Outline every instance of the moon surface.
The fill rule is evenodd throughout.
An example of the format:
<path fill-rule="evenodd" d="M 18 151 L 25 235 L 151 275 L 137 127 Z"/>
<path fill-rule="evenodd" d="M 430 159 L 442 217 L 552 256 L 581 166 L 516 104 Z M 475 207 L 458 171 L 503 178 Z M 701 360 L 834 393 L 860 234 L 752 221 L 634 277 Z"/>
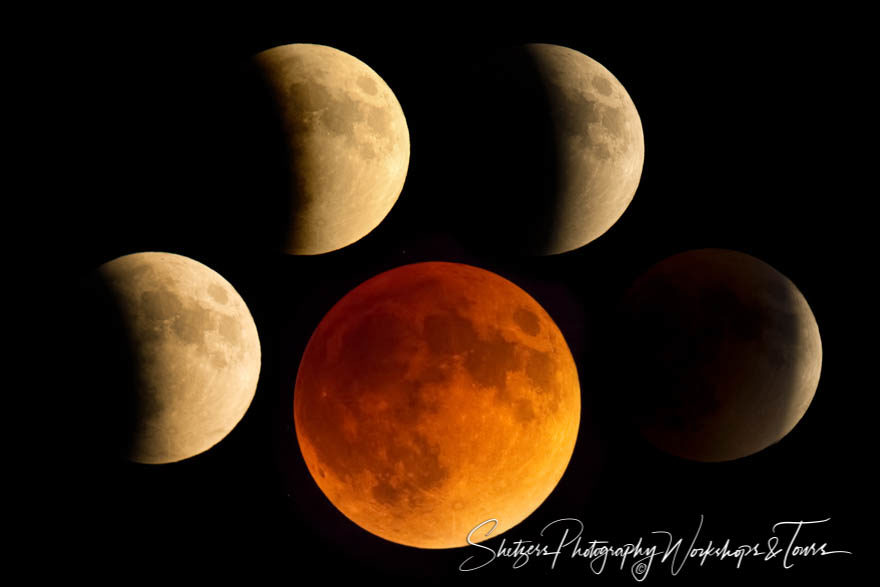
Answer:
<path fill-rule="evenodd" d="M 478 116 L 469 124 L 482 131 L 476 145 L 474 176 L 483 176 L 483 184 L 471 198 L 483 203 L 474 230 L 484 232 L 492 226 L 490 238 L 499 238 L 501 246 L 538 254 L 558 254 L 576 249 L 600 237 L 621 217 L 633 198 L 640 181 L 644 158 L 644 138 L 640 117 L 626 89 L 603 65 L 576 50 L 549 44 L 530 44 L 500 52 L 481 69 L 476 84 L 482 100 Z"/>
<path fill-rule="evenodd" d="M 377 73 L 353 56 L 331 47 L 309 44 L 292 44 L 272 48 L 256 55 L 255 60 L 276 103 L 289 150 L 290 192 L 290 222 L 284 251 L 297 255 L 321 254 L 347 246 L 369 233 L 387 216 L 402 190 L 408 168 L 410 149 L 409 134 L 403 111 L 392 91 Z"/>
<path fill-rule="evenodd" d="M 794 428 L 809 407 L 818 385 L 823 357 L 818 325 L 805 298 L 791 281 L 768 264 L 743 253 L 718 249 L 705 249 L 679 253 L 656 264 L 635 282 L 624 298 L 623 348 L 629 368 L 636 418 L 644 436 L 657 447 L 676 456 L 699 461 L 727 461 L 751 455 L 779 441 Z"/>
<path fill-rule="evenodd" d="M 97 272 L 117 309 L 131 359 L 131 389 L 119 389 L 117 393 L 129 395 L 125 404 L 131 409 L 126 456 L 135 462 L 155 464 L 179 461 L 206 451 L 225 437 L 240 421 L 254 397 L 261 365 L 261 350 L 256 326 L 243 300 L 226 280 L 210 268 L 190 258 L 168 253 L 146 252 L 123 256 L 102 265 Z"/>
<path fill-rule="evenodd" d="M 321 490 L 340 511 L 365 530 L 395 543 L 424 548 L 464 547 L 470 530 L 492 518 L 499 519 L 492 537 L 513 527 L 538 507 L 557 485 L 572 455 L 580 418 L 580 391 L 575 363 L 560 331 L 540 305 L 520 288 L 496 274 L 467 265 L 437 262 L 403 266 L 378 275 L 352 290 L 327 313 L 313 334 L 302 358 L 295 385 L 294 416 L 298 441 L 308 469 Z M 472 538 L 474 542 L 486 539 L 483 531 Z"/>

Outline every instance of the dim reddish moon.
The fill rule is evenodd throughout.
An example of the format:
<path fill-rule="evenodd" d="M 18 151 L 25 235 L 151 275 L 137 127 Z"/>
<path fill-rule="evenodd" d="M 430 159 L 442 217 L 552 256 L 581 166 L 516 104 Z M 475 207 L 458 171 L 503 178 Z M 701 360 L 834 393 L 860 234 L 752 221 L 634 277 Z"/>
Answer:
<path fill-rule="evenodd" d="M 746 254 L 722 249 L 705 249 L 679 253 L 656 264 L 634 283 L 625 298 L 621 328 L 627 351 L 619 353 L 638 367 L 625 372 L 632 380 L 632 407 L 643 435 L 658 448 L 673 455 L 699 461 L 727 461 L 751 455 L 779 441 L 793 429 L 805 413 L 818 387 L 822 360 L 822 347 L 817 323 L 804 296 L 790 280 L 768 264 Z"/>
<path fill-rule="evenodd" d="M 520 523 L 542 503 L 560 481 L 573 451 L 580 418 L 580 391 L 575 363 L 561 332 L 546 311 L 522 289 L 496 274 L 467 265 L 448 263 L 422 263 L 396 268 L 372 278 L 351 291 L 328 312 L 311 337 L 300 364 L 295 387 L 294 416 L 298 441 L 307 467 L 321 490 L 342 513 L 365 530 L 396 543 L 424 548 L 447 548 L 467 545 L 468 532 L 491 517 L 499 520 L 492 537 Z"/>

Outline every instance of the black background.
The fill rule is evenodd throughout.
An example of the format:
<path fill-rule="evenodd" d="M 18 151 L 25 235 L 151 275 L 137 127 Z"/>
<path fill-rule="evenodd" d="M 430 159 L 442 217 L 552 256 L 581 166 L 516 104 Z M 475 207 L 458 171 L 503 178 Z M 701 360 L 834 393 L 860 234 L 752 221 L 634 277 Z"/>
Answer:
<path fill-rule="evenodd" d="M 74 287 L 89 270 L 122 254 L 153 249 L 187 255 L 215 269 L 236 288 L 250 308 L 260 334 L 264 362 L 254 403 L 234 432 L 209 451 L 180 463 L 158 466 L 133 465 L 104 456 L 99 431 L 103 412 L 87 376 L 72 364 L 60 404 L 66 459 L 52 483 L 49 501 L 61 511 L 43 544 L 62 558 L 48 566 L 111 580 L 147 575 L 230 578 L 279 584 L 305 584 L 307 576 L 400 583 L 504 580 L 632 584 L 627 572 L 612 566 L 596 577 L 582 560 L 560 559 L 556 569 L 540 558 L 515 571 L 506 558 L 470 574 L 457 567 L 480 549 L 422 550 L 391 544 L 360 529 L 335 510 L 310 478 L 297 448 L 292 416 L 293 383 L 303 346 L 325 312 L 351 288 L 383 270 L 412 262 L 440 260 L 470 263 L 496 272 L 528 290 L 557 321 L 577 360 L 584 399 L 581 429 L 572 462 L 556 490 L 534 514 L 503 537 L 538 541 L 542 526 L 561 517 L 580 518 L 587 538 L 626 543 L 665 529 L 689 541 L 704 514 L 703 539 L 765 544 L 776 521 L 832 519 L 801 539 L 856 553 L 799 560 L 791 570 L 774 561 L 688 563 L 678 577 L 670 577 L 669 565 L 655 565 L 649 583 L 704 583 L 765 578 L 785 584 L 811 578 L 850 578 L 869 548 L 862 540 L 867 501 L 865 468 L 874 466 L 862 439 L 863 367 L 855 357 L 862 326 L 852 293 L 862 287 L 854 269 L 864 264 L 852 218 L 863 214 L 861 98 L 857 89 L 863 45 L 858 17 L 815 15 L 801 21 L 755 15 L 668 15 L 630 24 L 629 19 L 567 15 L 506 14 L 413 7 L 403 12 L 301 11 L 256 15 L 257 10 L 212 14 L 81 15 L 65 32 L 58 74 L 67 119 L 73 123 L 45 153 L 45 163 L 64 187 L 44 200 L 55 212 L 59 276 Z M 813 403 L 799 425 L 777 445 L 739 461 L 717 464 L 692 463 L 661 454 L 632 434 L 616 398 L 615 377 L 605 369 L 613 307 L 627 286 L 652 264 L 676 252 L 703 247 L 729 248 L 755 255 L 788 276 L 808 299 L 820 327 L 824 354 L 821 380 Z M 530 258 L 472 247 L 457 233 L 457 219 L 469 213 L 459 200 L 471 196 L 463 145 L 470 138 L 458 115 L 468 102 L 467 72 L 486 51 L 523 42 L 550 42 L 579 50 L 605 65 L 625 86 L 641 115 L 647 149 L 641 182 L 630 208 L 606 234 L 580 250 L 552 257 Z M 268 252 L 264 217 L 277 187 L 247 74 L 250 55 L 292 41 L 331 45 L 363 60 L 387 82 L 401 103 L 410 130 L 411 156 L 406 184 L 395 207 L 380 226 L 355 244 L 330 254 L 296 258 Z M 79 327 L 65 347 L 88 348 L 93 334 Z M 79 313 L 75 304 L 59 304 L 63 312 Z"/>

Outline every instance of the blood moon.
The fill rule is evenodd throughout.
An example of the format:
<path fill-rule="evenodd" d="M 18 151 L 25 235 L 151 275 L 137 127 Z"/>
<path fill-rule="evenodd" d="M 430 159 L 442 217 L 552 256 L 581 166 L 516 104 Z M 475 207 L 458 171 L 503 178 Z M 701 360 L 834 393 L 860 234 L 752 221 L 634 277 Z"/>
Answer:
<path fill-rule="evenodd" d="M 498 519 L 492 537 L 509 529 L 530 515 L 556 487 L 573 453 L 580 417 L 580 391 L 575 363 L 561 332 L 546 311 L 521 288 L 495 274 L 469 265 L 433 262 L 403 266 L 375 276 L 350 292 L 329 311 L 310 338 L 300 365 L 295 386 L 294 413 L 298 442 L 310 473 L 330 501 L 352 521 L 375 535 L 400 544 L 424 548 L 448 548 L 466 545 L 469 532 L 487 519 Z M 482 532 L 471 541 L 487 539 Z"/>

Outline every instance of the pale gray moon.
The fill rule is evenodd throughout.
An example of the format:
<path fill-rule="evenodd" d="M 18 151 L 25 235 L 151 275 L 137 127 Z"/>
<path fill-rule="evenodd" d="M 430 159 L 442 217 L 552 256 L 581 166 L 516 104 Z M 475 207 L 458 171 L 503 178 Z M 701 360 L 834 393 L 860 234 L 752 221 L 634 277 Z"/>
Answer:
<path fill-rule="evenodd" d="M 241 420 L 255 395 L 261 365 L 261 350 L 256 326 L 246 305 L 232 285 L 210 268 L 190 258 L 170 253 L 144 252 L 119 257 L 99 267 L 98 274 L 116 305 L 125 333 L 131 357 L 133 389 L 118 389 L 119 394 L 130 394 L 125 403 L 132 409 L 126 456 L 134 462 L 155 464 L 179 461 L 204 452 L 224 438 Z"/>
<path fill-rule="evenodd" d="M 743 253 L 719 249 L 702 249 L 677 254 L 656 264 L 635 282 L 624 298 L 621 327 L 623 344 L 618 351 L 630 367 L 620 372 L 629 405 L 645 438 L 665 452 L 696 461 L 727 461 L 751 455 L 783 439 L 803 417 L 817 390 L 822 362 L 822 346 L 817 322 L 805 298 L 793 282 L 765 262 Z"/>
<path fill-rule="evenodd" d="M 618 221 L 632 201 L 641 179 L 645 150 L 642 125 L 635 104 L 620 81 L 600 63 L 574 49 L 548 44 L 528 44 L 500 50 L 478 63 L 472 77 L 474 99 L 461 101 L 459 132 L 470 133 L 462 145 L 470 190 L 465 190 L 458 215 L 469 224 L 466 236 L 491 248 L 540 255 L 560 254 L 582 247 L 603 235 Z"/>
<path fill-rule="evenodd" d="M 256 55 L 255 60 L 277 105 L 281 124 L 289 147 L 290 195 L 290 224 L 284 248 L 287 253 L 298 255 L 321 254 L 345 247 L 367 235 L 386 217 L 401 193 L 407 173 L 410 151 L 409 132 L 402 108 L 392 91 L 376 72 L 355 57 L 331 47 L 309 44 L 292 44 L 272 48 Z"/>
<path fill-rule="evenodd" d="M 531 44 L 526 47 L 544 78 L 551 106 L 551 116 L 555 129 L 560 182 L 557 188 L 559 206 L 555 213 L 557 222 L 546 253 L 561 253 L 581 247 L 602 235 L 620 218 L 632 200 L 640 181 L 645 154 L 643 131 L 639 115 L 633 102 L 623 85 L 601 64 L 580 52 L 560 46 L 545 44 Z"/>

